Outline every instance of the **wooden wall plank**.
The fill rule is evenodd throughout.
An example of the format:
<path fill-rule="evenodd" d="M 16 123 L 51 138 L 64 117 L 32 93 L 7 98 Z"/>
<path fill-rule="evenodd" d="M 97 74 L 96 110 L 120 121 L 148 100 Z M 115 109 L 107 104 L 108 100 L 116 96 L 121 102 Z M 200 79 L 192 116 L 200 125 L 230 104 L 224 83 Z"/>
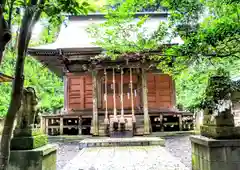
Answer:
<path fill-rule="evenodd" d="M 169 108 L 173 107 L 175 92 L 173 92 L 172 78 L 169 75 L 165 74 L 160 74 L 148 73 L 148 83 L 147 81 L 148 89 L 148 102 L 149 108 L 159 109 L 160 108 Z"/>

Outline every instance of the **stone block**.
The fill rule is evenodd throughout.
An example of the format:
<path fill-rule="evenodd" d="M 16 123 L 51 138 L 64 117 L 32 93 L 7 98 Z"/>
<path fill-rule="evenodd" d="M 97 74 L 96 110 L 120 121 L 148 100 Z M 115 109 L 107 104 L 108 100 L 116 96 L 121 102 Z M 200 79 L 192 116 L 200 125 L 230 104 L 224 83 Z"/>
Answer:
<path fill-rule="evenodd" d="M 10 158 L 9 163 L 7 170 L 56 170 L 56 146 L 51 144 L 48 144 L 46 145 L 36 149 L 28 150 L 12 150 L 10 154 Z"/>
<path fill-rule="evenodd" d="M 239 162 L 240 160 L 240 147 L 236 147 L 232 146 L 233 147 L 226 147 L 224 151 L 225 151 L 226 156 L 226 160 L 233 162 Z"/>
<path fill-rule="evenodd" d="M 11 141 L 11 150 L 24 150 L 33 149 L 46 145 L 48 142 L 48 137 L 44 134 L 35 136 L 17 137 L 13 137 Z"/>
<path fill-rule="evenodd" d="M 233 127 L 227 126 L 223 127 L 213 126 L 208 126 L 204 125 L 200 127 L 200 134 L 203 136 L 216 139 L 239 139 L 240 137 L 240 127 Z"/>
<path fill-rule="evenodd" d="M 210 170 L 238 170 L 236 169 L 228 169 L 231 168 L 228 163 L 228 162 L 215 161 L 211 161 L 210 164 Z"/>
<path fill-rule="evenodd" d="M 214 116 L 214 117 L 211 115 L 204 115 L 203 121 L 203 125 L 212 126 L 229 126 L 233 127 L 234 125 L 234 116 L 231 114 L 225 114 L 227 115 Z"/>
<path fill-rule="evenodd" d="M 214 148 L 210 148 L 209 150 L 210 160 L 213 161 L 223 161 L 221 162 L 227 161 L 227 157 L 226 159 L 227 156 L 225 150 L 227 148 L 221 147 L 218 147 Z"/>
<path fill-rule="evenodd" d="M 240 139 L 235 139 L 221 140 L 215 139 L 199 136 L 192 136 L 190 137 L 192 144 L 193 147 L 192 152 L 192 163 L 193 169 L 200 170 L 239 170 L 240 168 Z"/>
<path fill-rule="evenodd" d="M 16 128 L 13 133 L 13 136 L 16 137 L 22 137 L 33 136 L 42 135 L 43 133 L 44 132 L 40 129 L 28 129 L 30 128 L 24 129 L 18 129 Z"/>

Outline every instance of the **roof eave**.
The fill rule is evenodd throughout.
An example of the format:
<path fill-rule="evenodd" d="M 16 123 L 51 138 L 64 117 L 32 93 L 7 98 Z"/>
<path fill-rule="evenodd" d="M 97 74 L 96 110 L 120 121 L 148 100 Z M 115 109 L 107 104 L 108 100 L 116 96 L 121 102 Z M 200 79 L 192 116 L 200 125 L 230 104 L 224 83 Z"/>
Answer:
<path fill-rule="evenodd" d="M 70 56 L 73 55 L 84 54 L 88 55 L 91 54 L 95 55 L 99 54 L 104 50 L 100 47 L 90 47 L 72 48 L 66 48 L 48 49 L 42 49 L 36 48 L 32 47 L 34 48 L 28 48 L 28 54 L 32 56 L 53 56 L 66 55 Z"/>

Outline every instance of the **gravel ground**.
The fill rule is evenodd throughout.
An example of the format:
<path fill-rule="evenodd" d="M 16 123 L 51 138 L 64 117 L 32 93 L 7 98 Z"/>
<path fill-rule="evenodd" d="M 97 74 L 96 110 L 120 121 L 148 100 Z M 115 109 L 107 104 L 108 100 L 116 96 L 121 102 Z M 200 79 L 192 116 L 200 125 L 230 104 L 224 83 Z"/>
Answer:
<path fill-rule="evenodd" d="M 71 160 L 76 156 L 79 151 L 79 143 L 77 142 L 73 142 L 71 143 L 56 143 L 60 146 L 58 146 L 57 155 L 57 170 L 62 170 L 63 167 Z"/>
<path fill-rule="evenodd" d="M 174 137 L 169 137 L 165 138 L 165 142 L 166 148 L 171 154 L 177 158 L 186 166 L 190 168 L 191 168 L 191 144 L 188 136 L 178 136 Z M 57 170 L 62 170 L 63 167 L 71 160 L 76 156 L 79 151 L 79 146 L 77 142 L 73 143 L 58 143 L 59 145 L 59 147 L 57 155 Z"/>
<path fill-rule="evenodd" d="M 190 168 L 191 168 L 191 143 L 189 137 L 190 136 L 179 136 L 177 137 L 169 137 L 165 138 L 165 145 L 167 149 L 172 155 L 176 157 L 186 166 Z"/>

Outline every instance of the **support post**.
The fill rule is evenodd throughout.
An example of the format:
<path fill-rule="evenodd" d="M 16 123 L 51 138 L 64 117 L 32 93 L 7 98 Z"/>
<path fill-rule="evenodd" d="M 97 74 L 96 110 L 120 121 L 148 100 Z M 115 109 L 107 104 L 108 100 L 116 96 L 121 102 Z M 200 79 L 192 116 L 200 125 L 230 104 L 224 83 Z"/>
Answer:
<path fill-rule="evenodd" d="M 108 70 L 104 69 L 104 73 L 105 79 L 104 77 L 105 81 L 105 85 L 104 83 L 105 87 L 104 99 L 105 103 L 105 117 L 104 122 L 107 126 L 109 124 L 108 113 L 108 103 L 107 96 L 108 98 L 107 87 L 107 71 Z"/>
<path fill-rule="evenodd" d="M 130 86 L 131 100 L 132 115 L 132 119 L 133 123 L 136 123 L 135 113 L 134 106 L 134 102 L 133 87 L 132 72 L 132 68 L 130 68 Z"/>
<path fill-rule="evenodd" d="M 123 70 L 121 67 L 121 97 L 120 95 L 121 103 L 121 114 L 120 123 L 123 124 L 125 123 L 124 116 L 124 108 L 123 93 Z"/>
<path fill-rule="evenodd" d="M 92 89 L 93 87 L 92 93 L 93 107 L 93 111 L 92 126 L 92 133 L 95 137 L 96 136 L 99 134 L 98 131 L 98 116 L 97 97 L 98 96 L 97 93 L 97 72 L 98 71 L 94 70 L 92 72 Z"/>
<path fill-rule="evenodd" d="M 66 75 L 63 77 L 64 83 L 64 110 L 68 112 L 68 79 Z"/>
<path fill-rule="evenodd" d="M 63 125 L 64 127 L 63 122 L 63 117 L 60 117 L 60 135 L 63 135 Z"/>
<path fill-rule="evenodd" d="M 49 118 L 46 117 L 45 120 L 45 124 L 46 122 L 45 127 L 45 134 L 49 135 L 49 129 L 48 131 L 49 127 Z"/>
<path fill-rule="evenodd" d="M 183 129 L 183 125 L 182 114 L 180 114 L 179 117 L 179 130 L 182 131 Z"/>
<path fill-rule="evenodd" d="M 41 115 L 40 118 L 40 126 L 42 127 L 40 127 L 44 134 L 46 134 L 46 118 Z"/>
<path fill-rule="evenodd" d="M 160 124 L 161 128 L 160 131 L 163 132 L 164 130 L 163 118 L 163 114 L 160 114 Z"/>
<path fill-rule="evenodd" d="M 146 70 L 144 69 L 142 69 L 142 94 L 143 102 L 144 118 L 144 134 L 150 134 L 149 119 L 148 104 L 148 96 L 147 81 L 147 77 Z"/>
<path fill-rule="evenodd" d="M 114 123 L 117 123 L 118 122 L 117 117 L 116 101 L 116 90 L 115 75 L 115 70 L 113 67 L 113 105 L 114 109 L 113 107 L 114 117 Z"/>
<path fill-rule="evenodd" d="M 82 119 L 83 118 L 79 117 L 79 121 L 78 130 L 79 133 L 77 134 L 82 135 Z"/>

